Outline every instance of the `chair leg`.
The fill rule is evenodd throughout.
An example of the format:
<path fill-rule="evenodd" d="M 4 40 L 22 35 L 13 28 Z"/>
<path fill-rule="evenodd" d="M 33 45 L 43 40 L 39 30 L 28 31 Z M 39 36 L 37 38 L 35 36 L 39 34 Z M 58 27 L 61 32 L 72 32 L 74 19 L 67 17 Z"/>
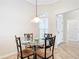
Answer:
<path fill-rule="evenodd" d="M 51 47 L 50 50 L 51 52 Z"/>
<path fill-rule="evenodd" d="M 22 56 L 21 59 L 24 59 Z"/>
<path fill-rule="evenodd" d="M 29 55 L 28 58 L 29 59 Z"/>
<path fill-rule="evenodd" d="M 52 59 L 54 59 L 54 55 L 52 55 Z"/>
<path fill-rule="evenodd" d="M 17 59 L 19 59 L 19 55 L 17 55 Z"/>

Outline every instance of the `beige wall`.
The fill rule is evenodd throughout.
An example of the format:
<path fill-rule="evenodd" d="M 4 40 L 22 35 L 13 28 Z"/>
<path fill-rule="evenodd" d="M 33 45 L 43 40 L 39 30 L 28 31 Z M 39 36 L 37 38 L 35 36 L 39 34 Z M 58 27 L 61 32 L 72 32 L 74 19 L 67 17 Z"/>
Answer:
<path fill-rule="evenodd" d="M 31 22 L 31 20 L 32 20 L 34 15 L 34 11 L 33 6 L 28 3 L 24 0 L 0 0 L 0 57 L 6 55 L 15 51 L 16 49 L 15 41 L 14 37 L 15 33 L 16 35 L 20 35 L 28 32 L 33 32 L 33 28 L 34 30 L 33 25 Z"/>

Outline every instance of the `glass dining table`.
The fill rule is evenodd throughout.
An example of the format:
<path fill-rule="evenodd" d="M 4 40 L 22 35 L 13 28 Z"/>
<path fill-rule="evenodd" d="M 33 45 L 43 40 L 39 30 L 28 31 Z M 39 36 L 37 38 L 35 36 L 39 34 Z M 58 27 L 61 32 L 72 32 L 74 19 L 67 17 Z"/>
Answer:
<path fill-rule="evenodd" d="M 37 59 L 36 53 L 35 53 L 37 49 L 35 49 L 39 46 L 43 46 L 44 44 L 44 37 L 43 39 L 39 39 L 27 40 L 23 40 L 21 41 L 22 45 L 27 46 L 25 47 L 29 46 L 33 47 L 32 48 L 33 54 L 34 52 L 33 59 Z"/>

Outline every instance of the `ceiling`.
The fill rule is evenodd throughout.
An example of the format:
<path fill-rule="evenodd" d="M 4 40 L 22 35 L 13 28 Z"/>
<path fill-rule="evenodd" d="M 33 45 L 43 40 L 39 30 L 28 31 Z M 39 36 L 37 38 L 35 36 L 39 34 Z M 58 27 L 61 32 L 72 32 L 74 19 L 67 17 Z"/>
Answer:
<path fill-rule="evenodd" d="M 52 4 L 60 0 L 37 0 L 37 3 L 39 5 L 43 5 Z M 35 5 L 35 2 L 36 0 L 25 0 L 34 5 Z"/>

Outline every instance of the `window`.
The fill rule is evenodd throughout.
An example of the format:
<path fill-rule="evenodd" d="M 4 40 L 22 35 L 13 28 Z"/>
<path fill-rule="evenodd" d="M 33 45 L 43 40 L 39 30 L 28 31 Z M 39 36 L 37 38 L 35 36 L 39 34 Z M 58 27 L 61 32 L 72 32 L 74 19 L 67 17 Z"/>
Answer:
<path fill-rule="evenodd" d="M 43 38 L 44 37 L 44 33 L 48 33 L 48 17 L 43 17 L 39 18 L 41 19 L 39 23 L 39 34 L 40 38 Z"/>

